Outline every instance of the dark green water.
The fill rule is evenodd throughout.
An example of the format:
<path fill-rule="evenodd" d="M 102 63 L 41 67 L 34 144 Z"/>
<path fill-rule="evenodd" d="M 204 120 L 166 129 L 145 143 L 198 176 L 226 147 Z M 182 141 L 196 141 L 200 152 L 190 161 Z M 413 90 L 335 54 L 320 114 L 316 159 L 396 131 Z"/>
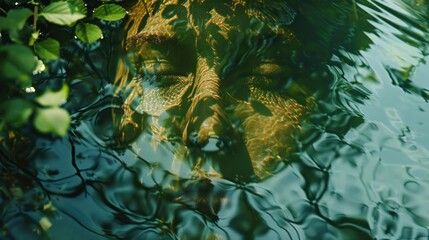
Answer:
<path fill-rule="evenodd" d="M 71 112 L 74 120 L 68 136 L 62 139 L 40 138 L 21 142 L 11 149 L 2 148 L 2 156 L 17 156 L 19 169 L 12 162 L 3 161 L 1 167 L 4 176 L 1 180 L 1 215 L 3 230 L 0 236 L 5 239 L 429 239 L 429 102 L 429 67 L 428 62 L 429 18 L 427 1 L 372 0 L 345 4 L 327 4 L 323 7 L 311 1 L 291 4 L 297 15 L 293 27 L 303 39 L 303 50 L 310 59 L 296 64 L 306 66 L 296 76 L 307 78 L 302 84 L 316 93 L 315 104 L 307 119 L 300 124 L 300 130 L 285 138 L 294 140 L 293 151 L 272 169 L 269 177 L 243 179 L 230 177 L 246 175 L 239 147 L 232 151 L 238 153 L 237 157 L 194 152 L 173 137 L 182 134 L 167 133 L 169 141 L 163 141 L 147 129 L 125 131 L 127 141 L 117 141 L 117 125 L 114 120 L 123 114 L 122 107 L 126 97 L 114 95 L 119 88 L 112 81 L 115 70 L 109 60 L 115 58 L 117 43 L 109 42 L 115 32 L 105 38 L 100 46 L 82 50 L 87 61 L 93 61 L 98 74 L 82 74 L 81 78 L 103 79 L 97 82 L 74 80 L 71 85 L 72 91 L 67 107 Z M 184 115 L 188 110 L 180 109 L 176 112 L 163 115 L 168 129 L 173 129 L 175 117 Z M 136 115 L 148 127 L 156 121 L 152 115 L 136 109 Z M 194 173 L 195 161 L 203 158 L 201 172 Z M 208 174 L 214 169 L 227 174 L 223 177 Z M 259 110 L 263 114 L 266 108 L 256 105 Z"/>

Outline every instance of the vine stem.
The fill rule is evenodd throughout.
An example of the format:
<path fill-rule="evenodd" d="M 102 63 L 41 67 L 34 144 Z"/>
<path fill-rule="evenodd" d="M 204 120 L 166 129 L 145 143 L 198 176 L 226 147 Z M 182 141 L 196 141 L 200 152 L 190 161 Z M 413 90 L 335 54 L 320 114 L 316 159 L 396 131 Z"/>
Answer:
<path fill-rule="evenodd" d="M 7 14 L 7 12 L 2 8 L 0 8 L 0 11 L 4 13 L 6 16 Z"/>
<path fill-rule="evenodd" d="M 38 13 L 38 5 L 34 5 L 33 24 L 33 32 L 36 32 L 37 31 L 37 27 Z"/>

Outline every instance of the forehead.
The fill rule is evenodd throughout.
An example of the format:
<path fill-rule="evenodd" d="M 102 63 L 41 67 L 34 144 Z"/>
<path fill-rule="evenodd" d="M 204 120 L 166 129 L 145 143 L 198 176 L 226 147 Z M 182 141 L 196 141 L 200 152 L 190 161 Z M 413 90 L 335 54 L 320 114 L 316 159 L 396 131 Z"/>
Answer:
<path fill-rule="evenodd" d="M 155 0 L 153 1 L 139 1 L 132 10 L 130 16 L 133 23 L 128 34 L 128 38 L 143 32 L 160 35 L 174 35 L 189 32 L 193 32 L 197 36 L 212 35 L 210 36 L 218 35 L 224 38 L 228 38 L 236 32 L 238 32 L 250 35 L 264 32 L 283 33 L 288 25 L 292 23 L 296 15 L 294 10 L 284 1 L 270 1 L 270 4 L 265 4 L 260 0 L 252 0 L 248 1 L 240 0 L 225 1 L 221 0 Z"/>
<path fill-rule="evenodd" d="M 273 54 L 278 58 L 299 47 L 299 42 L 289 27 L 295 17 L 295 12 L 285 2 L 273 0 L 268 7 L 255 1 L 194 0 L 164 0 L 136 5 L 130 18 L 134 20 L 132 28 L 128 33 L 127 49 L 136 49 L 142 52 L 147 52 L 146 50 L 172 42 L 181 49 L 195 50 L 199 57 L 204 57 L 208 60 L 208 64 L 212 66 L 216 65 L 223 72 L 228 72 L 229 67 L 223 66 L 235 66 L 252 58 L 260 57 L 261 53 L 266 58 L 274 58 Z M 177 54 L 177 47 L 172 51 Z"/>

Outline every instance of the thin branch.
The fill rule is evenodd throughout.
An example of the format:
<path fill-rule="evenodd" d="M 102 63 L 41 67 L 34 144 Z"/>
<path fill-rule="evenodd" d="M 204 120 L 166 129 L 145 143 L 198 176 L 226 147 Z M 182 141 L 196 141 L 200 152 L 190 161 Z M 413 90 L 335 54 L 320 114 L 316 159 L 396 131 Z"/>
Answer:
<path fill-rule="evenodd" d="M 35 5 L 34 8 L 33 27 L 33 32 L 36 32 L 37 31 L 37 27 L 38 13 L 38 5 Z"/>
<path fill-rule="evenodd" d="M 0 8 L 0 11 L 4 13 L 6 15 L 7 15 L 7 11 L 6 11 L 2 8 Z"/>

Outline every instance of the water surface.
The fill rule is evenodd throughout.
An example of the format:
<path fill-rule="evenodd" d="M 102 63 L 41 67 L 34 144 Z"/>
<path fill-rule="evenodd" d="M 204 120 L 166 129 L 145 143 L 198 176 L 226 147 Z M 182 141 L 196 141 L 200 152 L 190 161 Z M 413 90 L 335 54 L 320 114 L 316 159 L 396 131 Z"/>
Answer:
<path fill-rule="evenodd" d="M 216 158 L 207 153 L 197 175 L 194 170 L 195 162 L 178 161 L 182 155 L 174 141 L 158 142 L 153 132 L 128 130 L 118 139 L 118 122 L 123 113 L 124 98 L 116 94 L 120 88 L 113 81 L 111 63 L 119 53 L 120 41 L 104 41 L 91 47 L 77 45 L 85 59 L 94 63 L 95 67 L 71 82 L 72 93 L 67 105 L 74 119 L 68 136 L 62 139 L 44 138 L 20 142 L 10 148 L 2 147 L 2 158 L 20 158 L 20 162 L 2 160 L 2 192 L 1 196 L 3 239 L 300 239 L 427 239 L 429 220 L 428 202 L 429 196 L 429 157 L 428 52 L 428 10 L 426 1 L 373 0 L 352 2 L 345 4 L 328 4 L 325 8 L 313 3 L 292 3 L 290 7 L 296 14 L 296 22 L 305 17 L 316 31 L 313 37 L 305 40 L 304 50 L 312 54 L 304 72 L 310 73 L 317 68 L 329 70 L 319 83 L 310 81 L 309 88 L 319 89 L 314 105 L 307 119 L 301 123 L 299 132 L 286 137 L 295 139 L 293 151 L 270 170 L 271 174 L 245 179 L 222 176 L 222 170 L 210 172 Z M 150 123 L 151 117 L 144 110 L 133 109 Z M 121 26 L 115 26 L 109 30 L 112 37 Z M 95 83 L 84 78 L 101 80 Z M 311 52 L 312 43 L 318 48 Z M 311 8 L 312 4 L 321 8 Z"/>

